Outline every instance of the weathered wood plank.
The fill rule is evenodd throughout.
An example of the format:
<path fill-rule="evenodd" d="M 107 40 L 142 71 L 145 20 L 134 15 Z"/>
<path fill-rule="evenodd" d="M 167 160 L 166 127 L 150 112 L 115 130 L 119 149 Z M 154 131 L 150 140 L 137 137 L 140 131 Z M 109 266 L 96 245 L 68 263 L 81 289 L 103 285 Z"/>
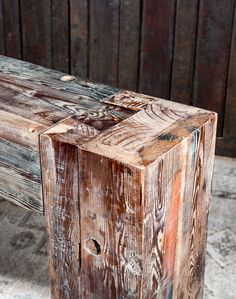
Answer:
<path fill-rule="evenodd" d="M 81 238 L 82 242 L 81 255 L 82 266 L 81 271 L 82 297 L 125 298 L 140 298 L 142 286 L 142 254 L 143 242 L 142 238 L 143 220 L 142 195 L 140 191 L 142 188 L 142 175 L 141 170 L 114 160 L 91 153 L 85 151 L 81 151 L 79 156 L 80 166 L 80 198 L 81 220 Z"/>
<path fill-rule="evenodd" d="M 51 13 L 52 47 L 52 68 L 64 72 L 69 73 L 69 34 L 70 29 L 69 26 L 69 6 L 68 1 L 51 0 Z"/>
<path fill-rule="evenodd" d="M 122 107 L 114 106 L 101 102 L 95 101 L 86 96 L 82 96 L 78 94 L 72 96 L 68 93 L 56 90 L 54 91 L 47 87 L 30 82 L 26 82 L 21 80 L 13 79 L 8 76 L 0 75 L 0 90 L 2 93 L 0 96 L 0 106 L 2 109 L 11 113 L 13 112 L 17 115 L 28 118 L 33 121 L 37 121 L 41 124 L 51 126 L 70 115 L 76 115 L 78 119 L 87 123 L 92 122 L 105 128 L 103 125 L 106 121 L 106 127 L 109 123 L 113 125 L 121 120 L 125 119 L 136 112 L 130 109 L 126 109 Z"/>
<path fill-rule="evenodd" d="M 70 0 L 70 43 L 71 69 L 71 73 L 74 75 L 79 76 L 84 79 L 88 78 L 89 72 L 89 67 L 88 63 L 89 53 L 88 54 L 89 48 L 88 42 L 89 36 L 89 9 L 88 0 L 80 1 L 74 0 Z"/>
<path fill-rule="evenodd" d="M 99 131 L 87 125 L 82 124 L 73 118 L 68 118 L 55 127 L 50 129 L 40 136 L 40 141 L 42 168 L 42 173 L 47 230 L 49 237 L 49 268 L 51 277 L 52 289 L 52 298 L 62 298 L 67 299 L 81 297 L 82 289 L 80 285 L 81 259 L 81 218 L 79 194 L 79 163 L 78 154 L 79 150 L 77 145 L 97 135 Z M 64 268 L 65 262 L 67 266 Z"/>
<path fill-rule="evenodd" d="M 0 110 L 0 137 L 11 142 L 24 146 L 33 150 L 38 151 L 38 135 L 48 127 L 36 122 L 28 120 L 24 118 L 4 111 Z"/>
<path fill-rule="evenodd" d="M 89 78 L 93 81 L 98 82 L 102 82 L 106 84 L 110 84 L 117 87 L 118 62 L 119 22 L 119 0 L 95 0 L 90 2 L 90 46 L 89 53 L 90 51 L 89 66 Z"/>
<path fill-rule="evenodd" d="M 119 55 L 118 78 L 118 86 L 121 88 L 133 90 L 137 90 L 138 84 L 139 51 L 140 37 L 140 23 L 141 15 L 140 17 L 141 8 L 140 10 L 141 2 L 138 0 L 134 1 L 126 0 L 120 0 L 120 17 L 119 40 Z"/>
<path fill-rule="evenodd" d="M 26 177 L 37 182 L 41 182 L 41 173 L 39 157 L 39 153 L 35 151 L 33 151 L 27 148 L 0 138 L 0 151 L 1 155 L 0 158 L 0 162 L 1 164 L 6 166 L 6 168 L 11 168 L 21 173 Z"/>
<path fill-rule="evenodd" d="M 234 139 L 225 139 L 221 137 L 217 137 L 216 155 L 227 156 L 229 156 L 233 158 L 236 158 L 236 140 Z"/>
<path fill-rule="evenodd" d="M 164 99 L 138 93 L 130 91 L 121 91 L 106 99 L 102 100 L 102 102 L 114 105 L 121 107 L 124 107 L 133 110 L 138 111 L 144 108 L 148 105 L 155 104 L 159 106 L 164 109 L 174 110 L 178 110 L 182 113 L 199 113 L 204 111 L 207 112 L 207 110 L 202 109 L 195 107 L 182 104 L 175 102 L 169 101 Z"/>
<path fill-rule="evenodd" d="M 5 35 L 6 55 L 16 58 L 21 59 L 22 55 L 21 50 L 21 38 L 20 17 L 20 10 L 19 1 L 13 0 L 3 0 L 4 16 Z"/>
<path fill-rule="evenodd" d="M 2 0 L 0 0 L 0 37 L 1 41 L 0 46 L 0 53 L 1 55 L 5 55 L 5 41 L 4 26 L 3 11 L 3 9 Z"/>
<path fill-rule="evenodd" d="M 61 72 L 52 70 L 36 65 L 22 61 L 9 58 L 4 56 L 0 56 L 0 78 L 2 78 L 3 74 L 10 75 L 12 80 L 16 80 L 17 79 L 22 80 L 26 83 L 32 84 L 34 83 L 41 86 L 42 89 L 48 87 L 47 91 L 48 90 L 62 92 L 70 93 L 71 98 L 73 96 L 83 95 L 98 101 L 110 96 L 118 92 L 118 88 L 111 87 L 101 84 L 96 84 L 89 82 L 85 82 L 78 78 L 68 81 L 62 81 L 61 78 L 67 74 Z"/>
<path fill-rule="evenodd" d="M 236 89 L 236 83 L 235 85 L 236 79 L 236 15 L 235 17 L 236 12 L 235 10 L 234 15 L 234 20 L 232 37 L 231 42 L 231 48 L 229 64 L 229 69 L 227 87 L 226 100 L 225 105 L 224 124 L 223 137 L 229 139 L 229 141 L 233 139 L 236 144 Z"/>
<path fill-rule="evenodd" d="M 173 50 L 174 28 L 175 0 L 168 0 L 164 1 L 158 0 L 145 0 L 143 6 L 143 23 L 142 36 L 141 59 L 139 91 L 145 93 L 169 99 L 170 88 L 171 72 Z"/>
<path fill-rule="evenodd" d="M 193 83 L 193 75 L 195 52 L 196 36 L 197 26 L 198 10 L 198 6 L 199 0 L 195 0 L 191 1 L 187 0 L 177 0 L 176 9 L 175 33 L 174 44 L 174 51 L 172 71 L 171 88 L 171 100 L 177 101 L 186 104 L 190 104 L 191 102 Z"/>
<path fill-rule="evenodd" d="M 22 33 L 22 43 L 23 51 L 22 55 L 24 60 L 35 63 L 45 66 L 50 67 L 52 66 L 52 55 L 51 48 L 52 50 L 51 39 L 51 6 L 50 8 L 51 1 L 49 0 L 33 1 L 35 0 L 21 0 L 21 11 Z"/>
<path fill-rule="evenodd" d="M 0 183 L 0 196 L 5 199 L 13 202 L 21 206 L 31 210 L 39 212 L 43 212 L 43 205 L 41 183 L 28 178 L 21 172 L 9 167 L 5 165 L 0 162 L 0 172 L 1 176 Z M 14 178 L 14 184 L 12 183 Z"/>
<path fill-rule="evenodd" d="M 4 81 L 0 81 L 0 108 L 1 110 L 24 118 L 28 120 L 36 122 L 45 126 L 49 127 L 53 125 L 66 117 L 70 114 L 66 111 L 63 111 L 61 108 L 54 104 L 52 99 L 49 95 L 45 94 L 44 96 L 38 96 L 39 91 L 35 90 L 31 85 L 31 89 L 28 89 L 24 86 L 16 85 L 16 82 Z"/>
<path fill-rule="evenodd" d="M 162 158 L 151 164 L 145 171 L 144 179 L 145 209 L 144 240 L 145 244 L 143 256 L 144 256 L 143 270 L 144 274 L 144 285 L 146 286 L 143 291 L 144 298 L 173 298 L 173 293 L 174 273 L 177 244 L 176 244 L 179 216 L 179 207 L 183 197 L 183 191 L 186 161 L 184 154 L 187 152 L 186 141 L 182 144 L 177 146 L 175 150 L 171 150 Z"/>
<path fill-rule="evenodd" d="M 196 63 L 194 81 L 193 104 L 197 106 L 217 112 L 219 114 L 218 129 L 218 136 L 222 136 L 223 122 L 223 116 L 221 112 L 224 111 L 224 106 L 226 90 L 227 68 L 230 50 L 231 32 L 233 18 L 234 0 L 229 0 L 225 1 L 219 0 L 204 0 L 200 2 L 199 16 L 198 35 L 196 55 Z"/>
<path fill-rule="evenodd" d="M 58 142 L 49 138 L 48 136 L 41 136 L 41 147 L 43 178 L 44 183 L 43 187 L 45 204 L 45 209 L 47 228 L 49 238 L 48 242 L 49 246 L 49 269 L 51 280 L 51 290 L 52 298 L 62 298 L 66 299 L 79 297 L 80 291 L 80 286 L 79 282 L 81 262 L 80 255 L 81 246 L 80 235 L 80 210 L 78 198 L 78 148 L 69 144 Z"/>
<path fill-rule="evenodd" d="M 183 198 L 180 204 L 178 223 L 177 246 L 174 278 L 173 291 L 173 297 L 202 298 L 204 273 L 205 255 L 205 250 L 207 234 L 206 228 L 208 223 L 209 204 L 211 193 L 211 182 L 213 169 L 216 128 L 216 118 L 210 118 L 205 124 L 198 129 L 193 131 L 191 138 L 187 142 L 187 152 L 184 153 L 186 158 L 184 182 L 185 186 L 183 190 Z"/>
<path fill-rule="evenodd" d="M 145 173 L 144 193 L 146 201 L 144 223 L 144 241 L 145 245 L 144 250 L 144 282 L 145 288 L 143 294 L 144 298 L 202 298 L 202 294 L 206 237 L 206 233 L 204 229 L 207 225 L 207 221 L 209 209 L 209 203 L 213 165 L 216 124 L 216 118 L 211 118 L 203 126 L 194 130 L 190 138 L 185 139 L 173 149 L 157 160 L 146 168 Z"/>

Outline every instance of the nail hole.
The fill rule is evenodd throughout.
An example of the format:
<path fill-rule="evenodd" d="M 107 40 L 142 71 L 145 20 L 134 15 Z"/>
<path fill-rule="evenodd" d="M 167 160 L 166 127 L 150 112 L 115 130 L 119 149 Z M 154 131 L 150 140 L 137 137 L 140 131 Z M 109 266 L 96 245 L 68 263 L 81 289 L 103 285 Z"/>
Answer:
<path fill-rule="evenodd" d="M 101 253 L 101 249 L 100 244 L 94 239 L 92 238 L 86 241 L 86 246 L 90 253 L 91 253 L 95 255 L 100 255 Z"/>

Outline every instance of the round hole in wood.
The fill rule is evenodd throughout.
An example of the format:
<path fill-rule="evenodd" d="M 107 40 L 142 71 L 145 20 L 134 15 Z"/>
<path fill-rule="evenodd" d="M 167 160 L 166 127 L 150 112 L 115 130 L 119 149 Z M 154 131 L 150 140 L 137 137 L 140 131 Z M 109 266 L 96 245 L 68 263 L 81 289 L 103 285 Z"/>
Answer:
<path fill-rule="evenodd" d="M 91 238 L 87 240 L 86 243 L 86 247 L 90 253 L 92 253 L 94 255 L 100 255 L 101 253 L 101 248 L 99 243 L 93 238 Z"/>

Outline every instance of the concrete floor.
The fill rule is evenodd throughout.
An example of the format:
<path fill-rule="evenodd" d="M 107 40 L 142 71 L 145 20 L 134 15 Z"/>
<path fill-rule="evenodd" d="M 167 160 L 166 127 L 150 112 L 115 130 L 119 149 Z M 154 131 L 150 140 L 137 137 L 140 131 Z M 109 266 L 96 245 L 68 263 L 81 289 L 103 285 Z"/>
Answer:
<path fill-rule="evenodd" d="M 0 199 L 0 299 L 50 299 L 49 280 L 47 270 L 46 240 L 45 236 L 44 221 L 43 217 L 20 208 L 10 203 Z M 216 157 L 213 185 L 213 195 L 209 220 L 209 228 L 207 248 L 205 281 L 204 292 L 204 299 L 236 299 L 236 190 L 236 159 Z"/>
<path fill-rule="evenodd" d="M 225 158 L 221 157 L 216 157 L 215 163 L 213 185 L 213 196 L 211 204 L 211 208 L 209 218 L 209 225 L 207 249 L 206 264 L 204 298 L 207 299 L 236 299 L 236 159 Z"/>

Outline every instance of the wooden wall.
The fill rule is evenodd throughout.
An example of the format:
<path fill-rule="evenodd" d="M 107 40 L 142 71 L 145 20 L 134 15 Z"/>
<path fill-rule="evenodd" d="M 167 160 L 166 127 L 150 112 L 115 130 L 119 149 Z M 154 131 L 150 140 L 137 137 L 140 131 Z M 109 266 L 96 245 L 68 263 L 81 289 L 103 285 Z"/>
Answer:
<path fill-rule="evenodd" d="M 218 128 L 217 153 L 236 156 L 236 33 L 235 0 L 92 0 L 0 0 L 0 53 L 81 76 L 81 77 L 169 99 L 209 109 L 219 113 Z"/>

